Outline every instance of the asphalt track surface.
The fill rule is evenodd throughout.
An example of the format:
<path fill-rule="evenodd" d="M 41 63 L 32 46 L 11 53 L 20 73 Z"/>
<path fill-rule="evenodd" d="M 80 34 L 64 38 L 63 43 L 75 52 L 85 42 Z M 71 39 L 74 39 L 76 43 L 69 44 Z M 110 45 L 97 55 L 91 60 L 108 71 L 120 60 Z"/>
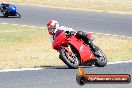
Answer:
<path fill-rule="evenodd" d="M 3 18 L 1 14 L 0 18 L 0 22 L 11 23 L 20 24 L 33 25 L 42 27 L 43 26 L 47 26 L 45 25 L 49 19 L 54 19 L 58 20 L 61 24 L 61 25 L 65 25 L 69 27 L 73 27 L 74 29 L 81 30 L 98 32 L 105 33 L 122 35 L 129 36 L 131 37 L 132 31 L 132 16 L 130 15 L 109 14 L 103 13 L 90 12 L 82 11 L 65 10 L 59 9 L 46 8 L 26 6 L 17 5 L 18 9 L 22 16 L 22 18 Z M 35 71 L 29 71 L 1 72 L 0 75 L 0 88 L 83 88 L 132 88 L 132 83 L 128 84 L 87 84 L 83 86 L 78 85 L 76 82 L 76 76 L 77 70 L 73 69 L 69 69 L 66 67 L 46 67 L 41 70 Z M 98 68 L 99 67 L 90 66 L 86 68 L 87 73 L 91 74 L 95 73 L 100 74 L 110 73 L 115 74 L 119 73 L 120 74 L 128 74 L 132 75 L 132 69 L 131 71 L 132 66 L 132 62 L 128 63 L 124 63 L 107 65 L 106 67 Z"/>
<path fill-rule="evenodd" d="M 16 5 L 18 10 L 22 16 L 22 18 L 3 18 L 2 14 L 1 16 L 0 14 L 0 22 L 23 24 L 30 25 L 38 26 L 42 27 L 47 25 L 45 24 L 51 19 L 52 19 L 58 20 L 59 24 L 64 26 L 71 27 L 76 30 L 79 30 L 102 33 L 112 34 L 125 36 L 132 37 L 132 15 L 128 15 L 112 14 L 92 12 L 72 10 L 67 10 L 52 8 L 35 7 L 31 6 L 21 5 Z"/>
<path fill-rule="evenodd" d="M 1 72 L 0 75 L 0 88 L 132 88 L 132 82 L 128 84 L 86 84 L 83 86 L 78 85 L 76 81 L 76 76 L 77 70 L 75 69 L 69 69 L 66 67 L 46 67 L 41 70 L 33 71 L 28 71 L 10 72 Z M 86 68 L 85 68 L 88 74 L 109 74 L 107 73 L 116 74 L 131 74 L 132 76 L 132 69 L 131 71 L 132 65 L 132 63 L 121 63 L 119 64 L 114 64 L 108 65 L 105 67 L 100 68 L 98 67 L 90 66 Z"/>

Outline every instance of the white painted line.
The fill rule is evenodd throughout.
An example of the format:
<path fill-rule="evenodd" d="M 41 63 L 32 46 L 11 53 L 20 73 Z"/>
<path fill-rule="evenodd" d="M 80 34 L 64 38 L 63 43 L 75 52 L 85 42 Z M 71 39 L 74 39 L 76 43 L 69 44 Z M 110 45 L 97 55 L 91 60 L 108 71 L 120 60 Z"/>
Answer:
<path fill-rule="evenodd" d="M 4 23 L 0 23 L 1 24 L 6 24 L 4 25 L 8 24 L 13 25 L 17 25 L 21 26 L 26 27 L 38 28 L 42 28 L 42 29 L 47 27 L 40 27 L 32 25 L 26 25 L 16 24 Z"/>
<path fill-rule="evenodd" d="M 3 24 L 9 24 L 7 23 L 0 23 Z"/>
<path fill-rule="evenodd" d="M 88 32 L 90 33 L 94 33 L 100 35 L 113 36 L 117 37 L 116 36 L 118 37 L 127 38 L 132 38 L 132 37 L 129 37 L 117 35 L 108 34 L 100 33 L 92 32 Z M 46 27 L 40 27 L 32 25 L 27 25 L 15 24 L 10 24 L 13 25 L 26 26 L 24 27 L 28 26 L 26 27 L 38 28 L 42 28 L 40 29 L 48 28 Z M 0 23 L 1 24 L 6 24 L 4 25 L 9 24 L 11 23 L 9 23 Z"/>
<path fill-rule="evenodd" d="M 125 38 L 127 36 L 121 36 L 119 37 Z"/>
<path fill-rule="evenodd" d="M 115 64 L 126 63 L 132 62 L 132 60 L 128 61 L 120 61 L 112 62 L 108 62 L 108 64 Z"/>
<path fill-rule="evenodd" d="M 23 68 L 21 69 L 8 69 L 0 70 L 0 72 L 12 72 L 25 71 L 30 71 L 41 70 L 45 68 Z M 112 62 L 108 62 L 108 64 L 117 64 L 124 63 L 128 63 L 132 62 L 132 60 L 128 61 L 122 61 Z M 82 67 L 82 66 L 81 65 L 81 67 Z"/>
<path fill-rule="evenodd" d="M 119 37 L 119 35 L 112 35 L 115 37 Z"/>
<path fill-rule="evenodd" d="M 42 70 L 42 68 L 24 68 L 20 69 L 8 69 L 0 70 L 0 72 L 6 72 L 19 71 L 31 71 L 38 70 Z"/>
<path fill-rule="evenodd" d="M 111 34 L 103 34 L 107 36 L 113 35 Z"/>
<path fill-rule="evenodd" d="M 14 25 L 20 25 L 18 24 L 11 24 Z"/>
<path fill-rule="evenodd" d="M 95 32 L 87 32 L 90 33 L 95 34 Z"/>
<path fill-rule="evenodd" d="M 27 25 L 20 25 L 23 26 L 29 26 Z"/>
<path fill-rule="evenodd" d="M 98 34 L 104 34 L 102 33 L 95 33 Z"/>

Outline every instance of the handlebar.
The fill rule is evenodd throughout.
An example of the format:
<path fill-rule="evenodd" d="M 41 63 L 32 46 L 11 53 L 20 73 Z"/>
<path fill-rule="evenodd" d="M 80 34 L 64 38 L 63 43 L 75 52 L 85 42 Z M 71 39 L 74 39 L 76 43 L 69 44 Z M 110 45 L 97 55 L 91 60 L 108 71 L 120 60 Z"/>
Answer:
<path fill-rule="evenodd" d="M 71 36 L 75 34 L 77 32 L 71 31 L 67 31 L 65 32 L 67 36 Z"/>

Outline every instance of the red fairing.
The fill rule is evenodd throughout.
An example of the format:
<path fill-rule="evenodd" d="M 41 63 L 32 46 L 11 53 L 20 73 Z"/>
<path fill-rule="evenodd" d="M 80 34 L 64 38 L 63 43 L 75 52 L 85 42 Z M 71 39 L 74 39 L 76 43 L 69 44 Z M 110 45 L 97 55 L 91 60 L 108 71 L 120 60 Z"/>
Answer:
<path fill-rule="evenodd" d="M 53 40 L 52 45 L 53 49 L 57 49 L 56 50 L 60 48 L 62 44 L 66 42 L 67 38 L 65 34 L 65 31 L 62 30 L 58 30 L 56 33 L 55 37 L 54 38 L 54 42 Z"/>
<path fill-rule="evenodd" d="M 95 58 L 94 54 L 92 53 L 88 45 L 86 43 L 85 45 L 83 41 L 76 38 L 75 35 L 73 35 L 69 37 L 66 36 L 65 31 L 61 30 L 58 30 L 54 38 L 54 41 L 52 42 L 52 46 L 55 50 L 59 51 L 62 47 L 66 49 L 68 51 L 69 55 L 72 53 L 67 47 L 63 46 L 65 44 L 69 44 L 73 46 L 78 52 L 80 56 L 81 62 L 82 63 L 83 63 Z"/>
<path fill-rule="evenodd" d="M 82 63 L 92 59 L 95 58 L 94 54 L 92 53 L 88 45 L 84 44 L 83 41 L 79 40 L 74 36 L 72 36 L 72 37 L 68 39 L 70 44 L 74 46 L 78 51 L 80 55 L 81 59 L 81 61 Z"/>

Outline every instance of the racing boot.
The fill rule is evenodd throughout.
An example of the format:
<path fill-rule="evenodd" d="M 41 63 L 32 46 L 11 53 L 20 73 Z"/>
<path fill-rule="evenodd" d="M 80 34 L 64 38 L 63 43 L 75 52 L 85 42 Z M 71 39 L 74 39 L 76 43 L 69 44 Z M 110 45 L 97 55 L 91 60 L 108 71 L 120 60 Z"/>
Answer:
<path fill-rule="evenodd" d="M 89 41 L 88 39 L 88 44 L 92 51 L 95 56 L 100 57 L 101 57 L 100 53 L 98 51 L 95 46 L 90 39 Z"/>
<path fill-rule="evenodd" d="M 100 57 L 101 57 L 100 53 L 99 53 L 97 49 L 96 51 L 96 48 L 94 44 L 93 45 L 92 40 L 87 37 L 87 33 L 82 31 L 78 31 L 76 34 L 76 36 L 78 39 L 82 39 L 86 45 L 87 44 L 88 44 L 92 51 L 95 56 Z"/>

